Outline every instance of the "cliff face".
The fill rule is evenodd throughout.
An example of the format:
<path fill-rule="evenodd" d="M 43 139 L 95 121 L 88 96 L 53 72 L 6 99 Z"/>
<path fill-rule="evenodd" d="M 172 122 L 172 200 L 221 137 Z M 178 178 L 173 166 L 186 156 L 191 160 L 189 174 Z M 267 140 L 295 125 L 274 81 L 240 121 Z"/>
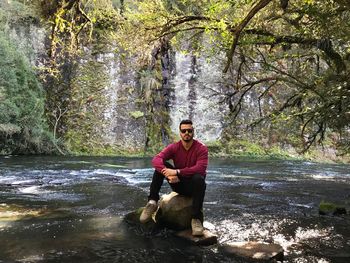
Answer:
<path fill-rule="evenodd" d="M 215 58 L 204 53 L 200 55 L 189 54 L 185 55 L 175 51 L 166 42 L 156 50 L 149 66 L 140 68 L 136 58 L 127 56 L 117 48 L 119 44 L 96 40 L 82 47 L 78 56 L 65 60 L 62 64 L 59 76 L 48 82 L 43 73 L 48 60 L 49 34 L 38 21 L 30 20 L 15 26 L 8 29 L 8 35 L 20 52 L 25 55 L 41 77 L 46 95 L 46 112 L 45 117 L 55 138 L 70 151 L 89 154 L 118 154 L 148 152 L 156 152 L 165 145 L 178 138 L 178 124 L 182 119 L 189 118 L 195 122 L 196 138 L 204 142 L 215 142 L 211 147 L 212 152 L 219 152 L 239 154 L 244 152 L 261 155 L 266 154 L 266 149 L 278 145 L 293 155 L 297 155 L 288 137 L 293 134 L 287 126 L 266 125 L 260 130 L 246 131 L 246 124 L 256 118 L 257 108 L 270 105 L 273 101 L 261 101 L 257 104 L 258 99 L 254 92 L 247 96 L 240 117 L 236 123 L 231 123 L 230 105 L 222 95 L 234 92 L 221 72 L 224 59 L 219 53 Z M 315 153 L 317 159 L 337 159 L 335 150 L 332 146 L 327 148 L 327 155 Z M 216 142 L 222 138 L 227 141 L 225 146 Z M 259 147 L 249 145 L 255 141 L 259 141 Z M 285 154 L 276 148 L 277 154 Z M 237 141 L 229 141 L 235 137 Z"/>
<path fill-rule="evenodd" d="M 196 137 L 203 141 L 215 140 L 220 138 L 225 111 L 218 102 L 218 98 L 212 97 L 209 90 L 217 88 L 221 75 L 218 64 L 212 63 L 206 63 L 206 58 L 192 55 L 183 55 L 167 48 L 157 54 L 157 61 L 153 66 L 146 69 L 138 68 L 135 59 L 130 57 L 123 57 L 123 53 L 117 52 L 117 44 L 95 42 L 82 48 L 80 54 L 73 60 L 65 61 L 65 66 L 61 68 L 61 79 L 43 83 L 47 93 L 47 114 L 51 124 L 56 123 L 56 136 L 66 141 L 69 149 L 73 151 L 92 152 L 96 149 L 107 149 L 112 152 L 125 150 L 135 152 L 153 147 L 158 148 L 177 138 L 179 121 L 186 118 L 193 119 L 196 127 Z M 29 59 L 32 65 L 39 69 L 43 66 L 48 59 L 48 32 L 38 24 L 27 23 L 11 29 L 10 37 Z"/>

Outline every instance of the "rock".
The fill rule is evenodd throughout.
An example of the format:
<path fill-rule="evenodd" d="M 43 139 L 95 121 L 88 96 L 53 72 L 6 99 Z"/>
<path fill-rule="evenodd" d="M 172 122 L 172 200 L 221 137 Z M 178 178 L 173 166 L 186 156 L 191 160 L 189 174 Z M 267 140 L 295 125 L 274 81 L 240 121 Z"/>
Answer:
<path fill-rule="evenodd" d="M 140 223 L 139 219 L 142 212 L 144 208 L 145 207 L 142 207 L 138 209 L 125 215 L 124 218 L 125 221 L 129 223 Z"/>
<path fill-rule="evenodd" d="M 343 206 L 335 204 L 330 202 L 326 202 L 322 201 L 319 206 L 319 214 L 322 215 L 332 215 L 336 216 L 343 215 L 347 214 L 346 208 Z"/>
<path fill-rule="evenodd" d="M 219 249 L 223 251 L 225 254 L 242 257 L 253 260 L 262 261 L 270 261 L 274 260 L 279 261 L 283 261 L 284 253 L 283 249 L 280 245 L 276 244 L 270 244 L 255 242 L 233 242 L 222 245 Z"/>
<path fill-rule="evenodd" d="M 346 208 L 344 207 L 337 207 L 333 213 L 334 216 L 344 215 L 347 214 Z"/>
<path fill-rule="evenodd" d="M 197 245 L 211 245 L 217 243 L 217 236 L 207 229 L 205 229 L 203 236 L 196 237 L 192 235 L 191 225 L 192 213 L 192 198 L 180 195 L 174 192 L 169 193 L 171 194 L 163 195 L 159 203 L 159 207 L 153 216 L 151 221 L 145 224 L 141 224 L 139 220 L 140 214 L 142 213 L 143 207 L 126 215 L 124 219 L 127 223 L 132 224 L 143 232 L 157 232 L 161 227 L 165 227 L 179 232 L 175 232 L 175 236 L 185 239 Z M 206 222 L 208 226 L 211 223 Z"/>
<path fill-rule="evenodd" d="M 175 233 L 176 236 L 182 238 L 183 238 L 197 245 L 207 246 L 212 245 L 217 243 L 217 236 L 208 230 L 206 228 L 204 231 L 203 236 L 193 236 L 192 234 L 192 230 L 190 229 L 186 229 L 188 230 L 183 230 Z"/>
<path fill-rule="evenodd" d="M 144 207 L 142 207 L 138 209 L 125 215 L 124 217 L 124 221 L 130 225 L 131 225 L 137 228 L 138 230 L 138 232 L 149 233 L 155 233 L 158 229 L 159 228 L 157 224 L 156 224 L 154 220 L 150 220 L 149 222 L 145 224 L 141 224 L 140 220 L 139 219 Z"/>
<path fill-rule="evenodd" d="M 155 218 L 156 222 L 165 226 L 172 229 L 178 230 L 182 230 L 191 228 L 192 210 L 192 198 L 180 195 L 174 191 L 169 194 L 163 195 L 159 202 L 159 208 L 156 213 Z M 203 223 L 203 218 L 201 220 Z"/>

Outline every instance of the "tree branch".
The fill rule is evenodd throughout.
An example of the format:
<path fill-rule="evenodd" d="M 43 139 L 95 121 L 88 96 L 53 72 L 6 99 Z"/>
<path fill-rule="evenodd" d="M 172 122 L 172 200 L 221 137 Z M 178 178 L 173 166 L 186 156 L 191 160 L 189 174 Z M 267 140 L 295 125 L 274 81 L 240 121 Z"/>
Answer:
<path fill-rule="evenodd" d="M 207 17 L 201 16 L 184 16 L 182 17 L 177 17 L 179 18 L 169 20 L 166 24 L 162 26 L 163 28 L 161 32 L 164 33 L 170 29 L 179 25 L 182 24 L 193 21 L 211 21 L 212 19 Z"/>
<path fill-rule="evenodd" d="M 227 73 L 229 67 L 230 67 L 236 47 L 237 46 L 239 37 L 242 31 L 252 18 L 262 9 L 272 1 L 273 0 L 260 0 L 249 12 L 247 15 L 235 29 L 233 35 L 233 40 L 230 51 L 229 52 L 227 56 L 228 60 L 225 67 L 223 71 L 225 73 Z"/>

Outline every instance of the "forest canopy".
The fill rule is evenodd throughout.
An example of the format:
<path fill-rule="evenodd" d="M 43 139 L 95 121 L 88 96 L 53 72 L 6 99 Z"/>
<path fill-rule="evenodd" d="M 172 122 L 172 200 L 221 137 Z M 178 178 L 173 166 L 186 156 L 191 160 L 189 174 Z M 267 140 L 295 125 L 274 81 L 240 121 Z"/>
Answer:
<path fill-rule="evenodd" d="M 184 53 L 199 54 L 203 52 L 209 55 L 208 59 L 222 60 L 222 80 L 217 89 L 206 90 L 213 96 L 218 98 L 229 109 L 226 119 L 228 126 L 225 133 L 229 135 L 236 126 L 259 127 L 281 129 L 288 125 L 290 134 L 294 134 L 298 145 L 304 152 L 316 143 L 322 143 L 329 134 L 335 133 L 338 148 L 344 153 L 349 152 L 350 95 L 349 72 L 350 48 L 350 3 L 346 0 L 185 0 L 153 0 L 141 1 L 119 0 L 73 0 L 43 1 L 17 1 L 36 13 L 46 25 L 50 34 L 49 58 L 45 73 L 56 78 L 67 56 L 74 59 L 85 44 L 103 39 L 119 44 L 116 51 L 137 58 L 139 68 L 152 67 L 155 59 L 159 59 L 159 51 L 167 44 L 173 49 Z M 254 98 L 254 112 L 247 117 L 245 113 L 250 98 Z"/>
<path fill-rule="evenodd" d="M 306 151 L 315 141 L 322 142 L 328 129 L 338 132 L 342 135 L 348 136 L 350 119 L 350 88 L 348 78 L 350 51 L 349 41 L 350 33 L 350 4 L 346 1 L 318 1 L 314 0 L 278 1 L 264 0 L 254 1 L 140 1 L 137 9 L 130 10 L 126 17 L 139 30 L 133 31 L 143 35 L 143 43 L 153 44 L 166 40 L 176 44 L 203 37 L 209 41 L 213 56 L 222 52 L 226 61 L 222 71 L 227 74 L 224 85 L 228 87 L 223 93 L 222 90 L 213 91 L 229 105 L 231 119 L 238 119 L 246 97 L 252 92 L 257 93 L 258 101 L 256 110 L 258 114 L 251 124 L 255 125 L 267 121 L 272 122 L 280 120 L 292 122 L 296 128 L 294 132 L 300 134 Z M 199 44 L 190 46 L 199 49 L 205 49 L 209 46 Z M 264 101 L 271 101 L 270 106 L 262 105 Z M 345 138 L 344 147 L 349 148 Z M 134 38 L 140 39 L 139 35 Z"/>

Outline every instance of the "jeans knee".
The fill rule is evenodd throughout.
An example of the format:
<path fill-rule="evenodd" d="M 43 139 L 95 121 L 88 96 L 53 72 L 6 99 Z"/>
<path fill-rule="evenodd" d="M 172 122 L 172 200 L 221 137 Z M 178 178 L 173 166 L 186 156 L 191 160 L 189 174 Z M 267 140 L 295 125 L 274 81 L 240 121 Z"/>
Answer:
<path fill-rule="evenodd" d="M 157 171 L 158 170 L 154 170 L 154 171 L 153 175 L 156 176 L 163 176 L 163 174 L 162 173 Z"/>
<path fill-rule="evenodd" d="M 204 177 L 199 174 L 194 174 L 196 175 L 193 175 L 192 179 L 194 184 L 202 186 L 205 185 L 205 181 Z"/>

